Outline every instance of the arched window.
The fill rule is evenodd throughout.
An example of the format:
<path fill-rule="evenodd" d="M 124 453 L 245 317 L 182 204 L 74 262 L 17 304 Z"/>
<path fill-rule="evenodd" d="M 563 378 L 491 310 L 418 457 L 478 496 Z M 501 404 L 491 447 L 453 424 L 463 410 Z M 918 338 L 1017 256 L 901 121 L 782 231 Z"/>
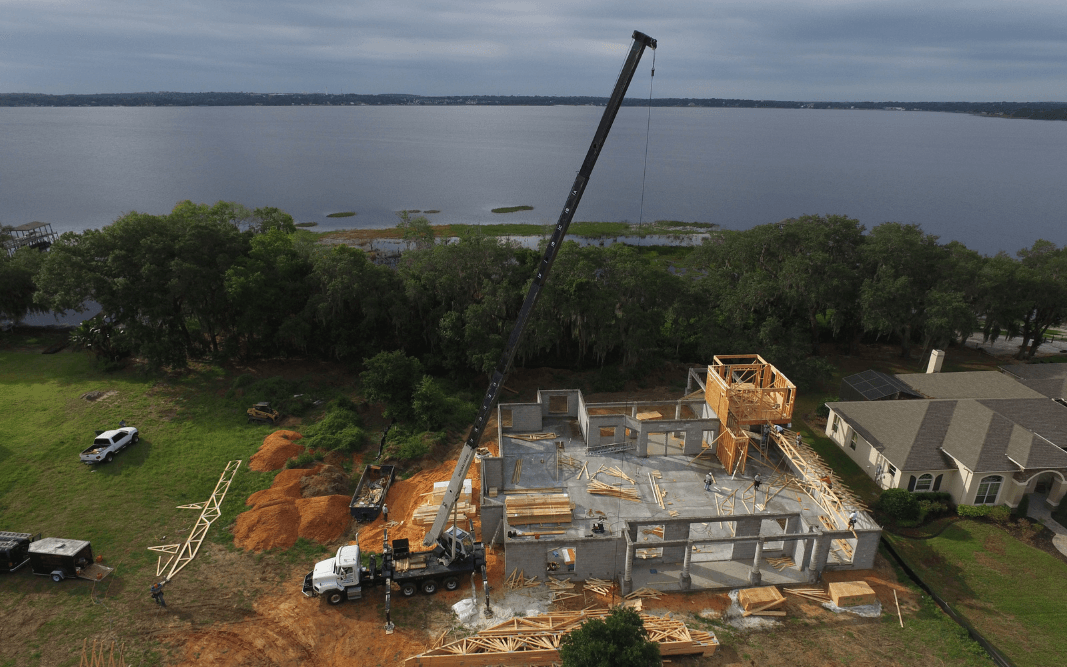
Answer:
<path fill-rule="evenodd" d="M 933 481 L 933 476 L 930 474 L 923 474 L 918 477 L 914 490 L 917 492 L 930 492 Z"/>
<path fill-rule="evenodd" d="M 976 505 L 991 504 L 995 504 L 1001 485 L 1003 477 L 997 475 L 991 475 L 983 478 L 979 484 L 976 496 L 974 501 Z"/>

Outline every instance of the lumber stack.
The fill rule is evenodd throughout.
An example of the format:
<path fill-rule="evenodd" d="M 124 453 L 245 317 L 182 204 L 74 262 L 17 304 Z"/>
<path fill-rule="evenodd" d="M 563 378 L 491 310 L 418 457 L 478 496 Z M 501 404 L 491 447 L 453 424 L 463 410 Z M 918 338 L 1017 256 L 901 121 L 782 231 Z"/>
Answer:
<path fill-rule="evenodd" d="M 573 505 L 568 494 L 562 494 L 510 495 L 505 500 L 505 511 L 508 523 L 512 526 L 546 523 L 571 523 Z"/>
<path fill-rule="evenodd" d="M 648 477 L 653 493 L 655 499 L 661 508 L 661 509 L 665 509 L 663 497 L 665 495 L 659 487 L 656 481 L 662 475 L 657 471 L 648 472 Z"/>
<path fill-rule="evenodd" d="M 783 556 L 784 557 L 772 558 L 766 558 L 767 562 L 778 571 L 780 572 L 787 568 L 796 567 L 796 564 L 791 557 Z"/>
<path fill-rule="evenodd" d="M 425 495 L 427 499 L 424 504 L 439 506 L 443 503 L 445 493 L 449 484 L 449 481 L 434 482 L 433 491 Z M 457 497 L 457 501 L 461 501 L 472 502 L 472 483 L 470 479 L 465 479 L 460 492 Z"/>
<path fill-rule="evenodd" d="M 844 607 L 874 604 L 877 600 L 875 592 L 866 581 L 854 581 L 850 582 L 833 582 L 829 584 L 828 589 L 829 596 L 834 604 L 839 607 Z"/>
<path fill-rule="evenodd" d="M 534 576 L 528 578 L 524 576 L 524 571 L 520 570 L 513 570 L 512 574 L 504 581 L 504 586 L 506 590 L 539 586 L 538 576 Z"/>
<path fill-rule="evenodd" d="M 598 579 L 596 578 L 589 578 L 584 583 L 583 590 L 590 591 L 605 596 L 610 595 L 615 583 L 611 581 Z"/>
<path fill-rule="evenodd" d="M 585 610 L 573 612 L 556 612 L 530 617 L 516 617 L 488 628 L 470 637 L 454 641 L 408 659 L 405 664 L 409 667 L 473 667 L 495 665 L 547 665 L 560 662 L 558 647 L 563 637 L 590 619 L 602 619 L 609 614 L 609 610 Z M 712 633 L 688 629 L 684 622 L 672 618 L 660 617 L 641 613 L 641 618 L 650 640 L 659 644 L 660 655 L 713 655 L 719 643 Z"/>
<path fill-rule="evenodd" d="M 587 487 L 588 491 L 591 495 L 604 495 L 616 497 L 635 502 L 640 502 L 640 498 L 636 488 L 630 488 L 608 484 L 597 480 L 592 480 Z"/>
<path fill-rule="evenodd" d="M 626 595 L 625 599 L 629 600 L 641 598 L 650 598 L 659 600 L 661 596 L 661 592 L 656 590 L 645 587 L 643 587 Z"/>
<path fill-rule="evenodd" d="M 411 522 L 416 525 L 421 526 L 427 526 L 433 523 L 440 508 L 439 505 L 422 505 L 413 510 L 411 517 Z M 455 509 L 453 511 L 465 519 L 472 519 L 477 516 L 477 511 L 474 505 L 468 502 L 461 501 L 456 503 Z"/>
<path fill-rule="evenodd" d="M 775 608 L 784 604 L 786 599 L 775 586 L 741 589 L 738 594 L 738 602 L 744 611 L 742 616 L 747 617 L 752 615 L 767 616 L 785 616 L 785 611 L 774 611 Z"/>
<path fill-rule="evenodd" d="M 553 433 L 541 433 L 519 434 L 512 434 L 510 433 L 505 436 L 526 441 L 537 441 L 555 438 L 557 434 Z"/>
<path fill-rule="evenodd" d="M 794 588 L 790 589 L 786 588 L 784 592 L 816 602 L 821 603 L 830 602 L 831 598 L 820 588 Z"/>

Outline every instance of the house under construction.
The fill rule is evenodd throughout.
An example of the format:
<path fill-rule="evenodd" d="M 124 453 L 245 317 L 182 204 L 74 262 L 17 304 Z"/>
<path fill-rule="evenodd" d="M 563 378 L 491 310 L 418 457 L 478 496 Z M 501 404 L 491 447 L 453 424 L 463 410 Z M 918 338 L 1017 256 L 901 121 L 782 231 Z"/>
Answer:
<path fill-rule="evenodd" d="M 825 569 L 866 569 L 872 567 L 881 532 L 864 507 L 790 426 L 797 389 L 784 375 L 758 355 L 716 356 L 711 366 L 689 370 L 686 393 L 679 400 L 588 403 L 580 390 L 541 390 L 535 403 L 501 403 L 498 408 L 499 456 L 481 457 L 481 533 L 486 542 L 504 545 L 506 571 L 531 577 L 546 575 L 621 580 L 623 594 L 646 586 L 662 590 L 731 588 L 761 583 L 776 584 L 817 581 Z M 848 528 L 848 515 L 857 511 L 856 526 Z"/>

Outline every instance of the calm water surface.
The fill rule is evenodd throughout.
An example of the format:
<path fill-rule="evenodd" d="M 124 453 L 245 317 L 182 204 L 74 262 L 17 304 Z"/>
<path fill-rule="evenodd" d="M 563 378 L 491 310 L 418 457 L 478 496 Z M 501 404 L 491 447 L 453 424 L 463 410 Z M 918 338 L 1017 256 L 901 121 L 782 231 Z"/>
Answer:
<path fill-rule="evenodd" d="M 0 223 L 14 225 L 41 219 L 60 231 L 102 227 L 129 210 L 163 214 L 183 199 L 210 203 L 224 198 L 253 207 L 278 206 L 299 220 L 319 222 L 317 229 L 393 226 L 397 209 L 440 209 L 429 217 L 434 223 L 555 222 L 603 110 L 592 107 L 183 107 L 171 108 L 0 108 Z M 988 254 L 1030 246 L 1038 237 L 1067 245 L 1067 189 L 1063 185 L 1067 152 L 1067 123 L 1010 120 L 919 112 L 728 109 L 652 109 L 643 218 L 700 221 L 740 229 L 804 214 L 847 214 L 870 226 L 887 221 L 919 223 L 928 231 Z M 639 221 L 647 110 L 622 109 L 577 214 L 576 220 Z M 534 211 L 502 215 L 490 213 L 493 207 L 532 204 Z M 355 218 L 328 219 L 328 212 L 357 210 Z"/>

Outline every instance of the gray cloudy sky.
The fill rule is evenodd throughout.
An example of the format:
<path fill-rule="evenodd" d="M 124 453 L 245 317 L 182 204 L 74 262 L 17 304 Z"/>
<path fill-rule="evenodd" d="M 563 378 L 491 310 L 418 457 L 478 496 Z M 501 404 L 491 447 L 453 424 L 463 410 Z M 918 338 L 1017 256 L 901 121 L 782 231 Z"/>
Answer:
<path fill-rule="evenodd" d="M 660 2 L 624 0 L 377 0 L 0 0 L 0 92 L 68 93 L 170 91 L 317 92 L 538 95 L 608 95 L 635 28 L 659 39 L 654 96 L 852 101 L 873 100 L 1043 101 L 1067 99 L 1067 0 L 667 0 Z M 647 96 L 648 53 L 630 96 Z"/>

